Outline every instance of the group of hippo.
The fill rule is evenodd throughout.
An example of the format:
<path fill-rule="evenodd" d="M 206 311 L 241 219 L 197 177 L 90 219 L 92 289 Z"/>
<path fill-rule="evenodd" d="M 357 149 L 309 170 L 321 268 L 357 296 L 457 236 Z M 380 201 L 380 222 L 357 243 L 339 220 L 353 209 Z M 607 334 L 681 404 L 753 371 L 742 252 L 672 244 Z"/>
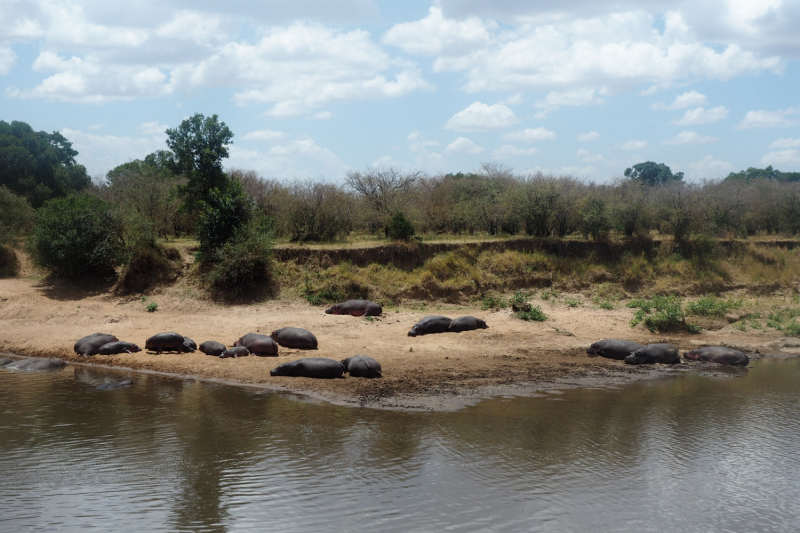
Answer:
<path fill-rule="evenodd" d="M 592 344 L 586 351 L 591 356 L 600 356 L 612 359 L 621 360 L 630 365 L 662 363 L 660 364 L 676 364 L 681 362 L 681 354 L 676 346 L 666 343 L 660 343 L 644 345 L 630 341 L 613 339 L 606 339 Z M 717 363 L 724 365 L 738 365 L 745 366 L 749 364 L 749 357 L 741 351 L 719 345 L 683 352 L 683 358 L 696 361 Z"/>
<path fill-rule="evenodd" d="M 294 349 L 313 350 L 318 348 L 318 340 L 309 330 L 293 327 L 283 327 L 267 335 L 250 333 L 239 338 L 230 348 L 216 340 L 205 341 L 198 346 L 192 339 L 173 332 L 158 333 L 145 341 L 145 349 L 161 354 L 166 351 L 189 353 L 199 349 L 202 353 L 223 358 L 237 358 L 250 355 L 263 356 L 278 356 L 278 346 Z M 282 376 L 324 378 L 339 378 L 348 372 L 352 377 L 381 378 L 381 364 L 369 356 L 356 355 L 339 361 L 333 359 L 317 357 L 300 359 L 282 364 L 270 371 L 271 376 Z M 427 334 L 466 331 L 489 328 L 483 320 L 470 316 L 453 319 L 441 316 L 427 316 L 414 325 L 407 335 L 414 337 Z M 76 341 L 74 351 L 82 356 L 105 355 L 139 352 L 141 348 L 134 343 L 122 341 L 110 334 L 94 333 Z M 379 304 L 366 300 L 349 300 L 327 308 L 326 314 L 372 317 L 382 315 L 382 308 Z"/>

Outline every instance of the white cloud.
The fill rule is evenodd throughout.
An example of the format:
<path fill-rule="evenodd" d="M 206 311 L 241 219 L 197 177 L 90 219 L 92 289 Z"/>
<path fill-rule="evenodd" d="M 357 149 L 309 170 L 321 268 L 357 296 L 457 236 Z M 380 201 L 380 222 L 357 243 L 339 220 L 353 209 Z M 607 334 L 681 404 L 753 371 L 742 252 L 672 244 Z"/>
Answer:
<path fill-rule="evenodd" d="M 464 137 L 459 137 L 445 148 L 445 154 L 476 154 L 484 152 L 485 148 L 476 144 L 472 141 Z"/>
<path fill-rule="evenodd" d="M 706 96 L 696 91 L 690 91 L 677 96 L 671 104 L 655 103 L 650 106 L 653 110 L 673 110 L 682 109 L 695 106 L 702 106 L 706 104 L 707 98 Z"/>
<path fill-rule="evenodd" d="M 509 105 L 520 105 L 525 101 L 522 93 L 517 93 L 505 99 L 500 101 L 499 103 Z"/>
<path fill-rule="evenodd" d="M 171 39 L 184 39 L 193 41 L 199 45 L 206 45 L 218 41 L 222 41 L 225 36 L 220 30 L 221 22 L 218 16 L 211 16 L 189 11 L 181 11 L 170 21 L 158 27 L 155 31 L 155 35 L 159 37 Z"/>
<path fill-rule="evenodd" d="M 711 109 L 706 109 L 702 107 L 698 107 L 693 109 L 687 110 L 683 116 L 679 119 L 672 121 L 673 124 L 682 125 L 701 124 L 715 122 L 723 119 L 727 117 L 730 111 L 722 105 Z"/>
<path fill-rule="evenodd" d="M 582 133 L 578 135 L 577 140 L 583 142 L 588 142 L 593 141 L 601 137 L 599 133 L 595 131 L 589 131 L 591 132 Z"/>
<path fill-rule="evenodd" d="M 502 104 L 489 105 L 476 101 L 465 109 L 457 113 L 446 122 L 445 129 L 452 129 L 458 131 L 489 131 L 503 129 L 512 126 L 519 121 L 511 109 Z"/>
<path fill-rule="evenodd" d="M 556 139 L 556 133 L 543 127 L 539 127 L 534 129 L 530 128 L 526 128 L 525 130 L 509 132 L 501 136 L 503 140 L 527 142 L 533 142 L 541 140 Z"/>
<path fill-rule="evenodd" d="M 667 145 L 702 144 L 713 142 L 719 140 L 715 137 L 709 136 L 703 136 L 693 131 L 684 131 L 678 134 L 675 138 L 664 141 L 660 144 Z"/>
<path fill-rule="evenodd" d="M 576 153 L 576 157 L 580 159 L 585 162 L 598 162 L 604 159 L 601 154 L 594 154 L 589 151 L 585 149 L 579 149 Z"/>
<path fill-rule="evenodd" d="M 322 175 L 342 175 L 347 171 L 347 167 L 331 150 L 319 146 L 314 139 L 304 138 L 273 146 L 266 151 L 250 150 L 233 145 L 229 148 L 230 157 L 226 162 L 226 168 L 246 168 L 255 170 L 263 176 L 285 180 L 290 179 L 317 179 Z"/>
<path fill-rule="evenodd" d="M 529 148 L 525 149 L 519 148 L 517 146 L 509 144 L 510 145 L 504 145 L 492 151 L 492 155 L 494 158 L 503 159 L 514 156 L 527 156 L 536 154 L 539 151 L 535 148 Z"/>
<path fill-rule="evenodd" d="M 740 124 L 735 128 L 740 130 L 744 129 L 759 128 L 789 127 L 794 125 L 798 122 L 788 117 L 800 112 L 799 108 L 788 108 L 788 109 L 776 111 L 765 111 L 761 110 L 755 111 L 748 111 Z"/>
<path fill-rule="evenodd" d="M 159 136 L 157 135 L 166 136 L 165 131 L 170 127 L 165 125 L 160 124 L 156 121 L 151 122 L 147 122 L 140 125 L 138 129 L 146 135 L 150 135 Z"/>
<path fill-rule="evenodd" d="M 786 138 L 777 139 L 777 140 L 770 144 L 769 148 L 779 149 L 782 148 L 795 148 L 800 147 L 800 138 L 796 139 Z"/>
<path fill-rule="evenodd" d="M 590 88 L 579 88 L 566 91 L 558 92 L 552 91 L 547 94 L 544 99 L 536 102 L 533 106 L 543 110 L 535 114 L 535 119 L 543 119 L 550 113 L 562 106 L 574 106 L 597 105 L 604 103 L 604 100 L 596 96 L 596 89 Z"/>
<path fill-rule="evenodd" d="M 731 163 L 717 159 L 710 155 L 688 165 L 687 177 L 693 179 L 710 179 L 724 177 L 734 169 Z"/>
<path fill-rule="evenodd" d="M 135 159 L 141 159 L 152 152 L 165 148 L 163 136 L 132 137 L 128 136 L 97 135 L 67 128 L 62 128 L 61 133 L 73 144 L 73 148 L 80 153 L 79 162 L 84 165 L 91 176 L 103 175 L 123 162 Z"/>
<path fill-rule="evenodd" d="M 16 54 L 13 51 L 10 47 L 0 47 L 0 76 L 5 75 L 10 71 L 14 64 L 17 58 Z"/>
<path fill-rule="evenodd" d="M 493 39 L 489 31 L 496 28 L 496 24 L 473 17 L 462 20 L 444 19 L 440 7 L 430 7 L 428 16 L 421 20 L 407 23 L 396 24 L 386 33 L 383 39 L 384 43 L 397 46 L 409 53 L 433 55 L 446 54 L 459 54 L 483 48 Z"/>
<path fill-rule="evenodd" d="M 641 150 L 647 148 L 647 142 L 639 140 L 633 140 L 621 144 L 620 147 L 622 150 L 631 151 Z"/>
<path fill-rule="evenodd" d="M 329 120 L 334 115 L 329 111 L 325 111 L 314 114 L 313 116 L 309 117 L 310 118 L 314 120 Z"/>
<path fill-rule="evenodd" d="M 782 165 L 782 166 L 789 165 L 800 165 L 800 155 L 796 149 L 787 149 L 785 150 L 771 152 L 762 157 L 761 161 L 762 165 L 771 165 L 775 166 Z"/>
<path fill-rule="evenodd" d="M 241 138 L 244 140 L 269 141 L 274 141 L 286 138 L 287 134 L 283 132 L 271 130 L 256 130 L 246 134 Z"/>

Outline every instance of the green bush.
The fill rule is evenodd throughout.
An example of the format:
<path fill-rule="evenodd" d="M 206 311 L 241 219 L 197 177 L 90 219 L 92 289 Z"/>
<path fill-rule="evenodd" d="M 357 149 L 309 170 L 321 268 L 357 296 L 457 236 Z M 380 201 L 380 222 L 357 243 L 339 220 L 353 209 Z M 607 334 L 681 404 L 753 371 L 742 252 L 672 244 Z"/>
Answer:
<path fill-rule="evenodd" d="M 208 280 L 215 288 L 224 290 L 232 295 L 240 296 L 255 284 L 262 284 L 269 283 L 272 278 L 272 241 L 271 234 L 264 229 L 269 222 L 265 219 L 257 222 L 252 222 L 236 231 L 232 238 L 215 251 L 213 257 L 214 263 L 211 271 L 208 276 Z"/>
<path fill-rule="evenodd" d="M 415 228 L 411 221 L 407 219 L 403 212 L 397 212 L 388 224 L 386 229 L 386 233 L 389 238 L 393 240 L 410 240 L 415 234 Z"/>
<path fill-rule="evenodd" d="M 686 322 L 681 300 L 678 296 L 671 295 L 666 297 L 656 296 L 651 300 L 643 299 L 636 299 L 629 302 L 626 307 L 633 308 L 639 308 L 630 322 L 631 328 L 643 322 L 649 331 L 654 332 L 687 331 L 691 333 L 697 333 L 701 330 L 697 325 Z"/>
<path fill-rule="evenodd" d="M 17 237 L 23 232 L 28 230 L 33 226 L 34 212 L 27 200 L 21 196 L 15 194 L 10 190 L 4 186 L 0 185 L 0 246 L 5 245 Z"/>
<path fill-rule="evenodd" d="M 481 308 L 484 310 L 504 308 L 508 307 L 508 303 L 506 301 L 502 296 L 492 295 L 487 295 L 482 298 L 481 303 Z"/>
<path fill-rule="evenodd" d="M 547 317 L 539 306 L 530 306 L 530 308 L 526 310 L 517 311 L 516 316 L 521 319 L 528 321 L 543 321 L 547 320 Z"/>
<path fill-rule="evenodd" d="M 203 211 L 197 226 L 197 235 L 200 245 L 200 255 L 203 260 L 212 259 L 222 247 L 236 236 L 239 229 L 247 225 L 251 218 L 252 208 L 251 202 L 244 193 L 241 183 L 236 180 L 229 180 L 224 189 L 212 189 L 208 192 L 207 199 L 201 203 Z"/>
<path fill-rule="evenodd" d="M 38 265 L 69 276 L 110 273 L 124 258 L 125 253 L 121 237 L 122 227 L 109 204 L 91 195 L 73 196 L 49 200 L 38 211 L 35 218 L 36 224 L 29 242 L 29 250 L 34 261 Z"/>
<path fill-rule="evenodd" d="M 739 309 L 743 304 L 743 300 L 722 299 L 711 296 L 701 298 L 694 302 L 691 302 L 686 305 L 686 315 L 693 315 L 719 317 L 723 317 L 731 309 Z"/>
<path fill-rule="evenodd" d="M 145 308 L 146 311 L 151 313 L 156 311 L 158 308 L 158 304 L 154 302 L 150 302 Z"/>
<path fill-rule="evenodd" d="M 779 330 L 787 336 L 800 336 L 800 324 L 795 320 L 800 314 L 800 309 L 789 308 L 771 313 L 767 318 L 767 326 Z"/>

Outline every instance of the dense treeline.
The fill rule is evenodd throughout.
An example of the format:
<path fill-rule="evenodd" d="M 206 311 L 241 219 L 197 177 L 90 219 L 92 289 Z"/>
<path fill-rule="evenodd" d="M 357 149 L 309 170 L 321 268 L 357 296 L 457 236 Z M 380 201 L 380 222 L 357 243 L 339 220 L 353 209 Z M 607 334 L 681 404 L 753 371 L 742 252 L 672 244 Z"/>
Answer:
<path fill-rule="evenodd" d="M 393 239 L 410 239 L 416 234 L 521 235 L 558 238 L 575 235 L 597 240 L 648 235 L 653 230 L 680 240 L 698 236 L 735 237 L 779 233 L 796 234 L 800 227 L 800 173 L 784 173 L 770 167 L 732 173 L 724 180 L 690 184 L 664 164 L 647 161 L 630 167 L 612 184 L 589 183 L 570 177 L 538 173 L 519 175 L 501 164 L 485 163 L 475 172 L 436 175 L 377 168 L 349 172 L 340 183 L 303 181 L 289 183 L 263 178 L 251 170 L 222 170 L 234 134 L 216 117 L 196 114 L 167 132 L 167 149 L 121 164 L 92 185 L 70 142 L 58 133 L 35 132 L 28 124 L 0 122 L 0 247 L 29 232 L 29 248 L 37 264 L 71 275 L 107 272 L 119 265 L 141 277 L 149 270 L 174 272 L 176 258 L 159 243 L 173 236 L 195 236 L 199 241 L 198 260 L 206 265 L 207 281 L 225 291 L 269 278 L 272 238 L 298 242 L 337 241 L 353 233 Z"/>

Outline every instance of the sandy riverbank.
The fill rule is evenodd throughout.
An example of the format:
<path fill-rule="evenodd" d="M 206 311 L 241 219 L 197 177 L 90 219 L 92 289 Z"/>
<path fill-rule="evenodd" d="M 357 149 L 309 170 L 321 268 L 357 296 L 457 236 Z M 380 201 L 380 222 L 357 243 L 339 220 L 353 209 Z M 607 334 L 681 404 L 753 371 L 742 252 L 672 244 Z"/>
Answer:
<path fill-rule="evenodd" d="M 148 300 L 158 302 L 158 311 L 149 313 L 140 299 L 116 297 L 102 291 L 63 290 L 26 278 L 0 280 L 0 351 L 29 356 L 57 357 L 71 362 L 162 372 L 197 378 L 255 385 L 305 394 L 337 403 L 387 408 L 428 409 L 454 409 L 484 397 L 506 394 L 530 394 L 542 389 L 614 384 L 666 375 L 676 371 L 667 367 L 629 367 L 620 362 L 586 356 L 585 348 L 599 338 L 623 338 L 643 343 L 666 341 L 685 349 L 705 345 L 726 344 L 752 352 L 791 354 L 799 349 L 785 343 L 778 332 L 759 330 L 742 331 L 730 325 L 697 335 L 661 335 L 628 326 L 633 310 L 621 306 L 612 310 L 593 309 L 589 305 L 573 308 L 558 302 L 540 302 L 549 319 L 541 323 L 520 321 L 507 310 L 492 312 L 469 307 L 428 305 L 425 310 L 391 309 L 372 321 L 355 317 L 326 315 L 323 308 L 300 301 L 273 300 L 259 305 L 223 306 L 196 298 L 177 288 L 167 289 Z M 140 353 L 80 358 L 71 350 L 76 339 L 99 330 L 144 347 L 145 338 L 163 331 L 175 331 L 196 341 L 217 340 L 229 345 L 242 335 L 252 332 L 268 333 L 283 326 L 305 327 L 319 339 L 319 351 L 280 349 L 280 356 L 221 359 L 201 354 L 168 354 Z M 321 380 L 269 376 L 269 370 L 284 362 L 310 356 L 340 359 L 356 354 L 369 355 L 381 361 L 384 378 L 376 380 L 357 379 Z M 491 329 L 463 333 L 407 337 L 411 325 L 428 314 L 441 314 L 453 317 L 471 315 L 485 319 Z"/>

